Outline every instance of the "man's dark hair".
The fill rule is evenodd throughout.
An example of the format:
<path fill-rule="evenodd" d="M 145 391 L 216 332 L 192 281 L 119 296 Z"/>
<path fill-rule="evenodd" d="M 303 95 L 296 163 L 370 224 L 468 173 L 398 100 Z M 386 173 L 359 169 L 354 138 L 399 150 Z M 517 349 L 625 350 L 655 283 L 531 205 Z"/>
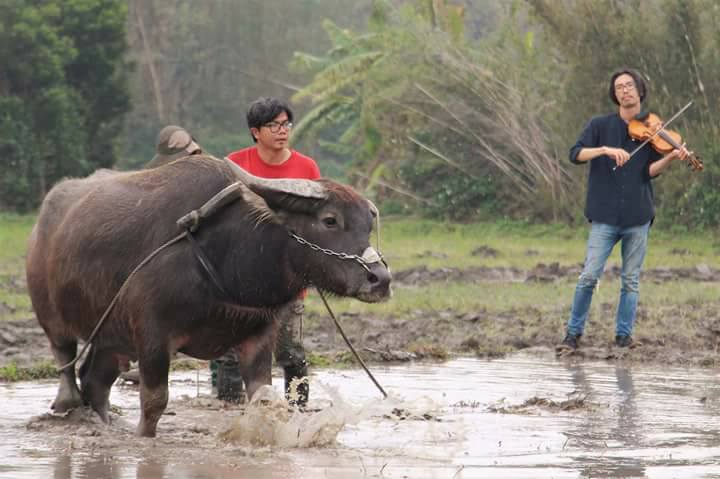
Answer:
<path fill-rule="evenodd" d="M 248 109 L 246 116 L 248 127 L 250 129 L 255 128 L 259 129 L 271 121 L 284 111 L 287 114 L 289 123 L 293 121 L 293 114 L 289 106 L 283 101 L 279 99 L 270 97 L 261 97 L 253 102 Z M 253 141 L 257 141 L 251 131 L 251 136 L 253 137 Z"/>
<path fill-rule="evenodd" d="M 647 89 L 646 84 L 640 73 L 634 69 L 624 68 L 614 72 L 611 77 L 609 87 L 609 96 L 612 102 L 618 105 L 620 104 L 617 98 L 615 88 L 615 81 L 620 75 L 625 74 L 630 75 L 633 79 L 639 94 L 640 102 L 643 103 L 647 95 Z"/>

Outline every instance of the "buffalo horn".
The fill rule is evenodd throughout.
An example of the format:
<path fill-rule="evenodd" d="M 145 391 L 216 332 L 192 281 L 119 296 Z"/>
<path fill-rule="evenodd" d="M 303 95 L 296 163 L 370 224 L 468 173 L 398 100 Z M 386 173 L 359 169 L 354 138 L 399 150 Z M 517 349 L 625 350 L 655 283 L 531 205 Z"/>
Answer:
<path fill-rule="evenodd" d="M 225 158 L 239 179 L 251 189 L 262 196 L 262 192 L 288 194 L 300 197 L 312 199 L 326 199 L 328 194 L 323 185 L 315 181 L 303 179 L 269 179 L 257 177 L 249 173 L 228 159 Z"/>

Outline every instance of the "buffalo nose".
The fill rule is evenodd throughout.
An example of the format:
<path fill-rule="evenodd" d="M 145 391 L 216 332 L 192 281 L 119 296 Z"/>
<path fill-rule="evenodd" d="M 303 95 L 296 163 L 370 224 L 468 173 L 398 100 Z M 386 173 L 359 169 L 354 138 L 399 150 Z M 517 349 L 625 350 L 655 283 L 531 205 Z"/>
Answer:
<path fill-rule="evenodd" d="M 374 290 L 382 289 L 388 287 L 391 281 L 391 274 L 388 268 L 381 264 L 379 264 L 371 269 L 367 275 L 367 280 Z"/>

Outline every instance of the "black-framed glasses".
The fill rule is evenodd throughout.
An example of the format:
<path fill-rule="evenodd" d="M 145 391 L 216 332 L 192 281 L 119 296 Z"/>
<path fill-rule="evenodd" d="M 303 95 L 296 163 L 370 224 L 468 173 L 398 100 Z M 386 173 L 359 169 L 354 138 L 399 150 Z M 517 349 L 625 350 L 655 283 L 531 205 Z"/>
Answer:
<path fill-rule="evenodd" d="M 632 90 L 636 87 L 635 82 L 631 81 L 623 84 L 619 84 L 615 85 L 615 90 L 618 91 L 628 90 L 628 91 Z"/>
<path fill-rule="evenodd" d="M 264 126 L 268 128 L 273 133 L 277 133 L 279 132 L 281 128 L 285 128 L 287 130 L 291 130 L 293 126 L 293 123 L 289 121 L 285 121 L 281 123 L 273 121 L 268 123 L 262 126 Z"/>

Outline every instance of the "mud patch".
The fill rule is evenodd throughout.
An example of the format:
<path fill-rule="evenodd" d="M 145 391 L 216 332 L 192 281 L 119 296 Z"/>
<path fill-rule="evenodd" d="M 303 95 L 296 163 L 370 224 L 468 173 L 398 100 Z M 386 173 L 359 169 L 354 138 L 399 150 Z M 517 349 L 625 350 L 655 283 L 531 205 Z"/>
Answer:
<path fill-rule="evenodd" d="M 139 438 L 135 433 L 139 416 L 137 391 L 132 388 L 120 388 L 113 391 L 113 404 L 110 414 L 110 424 L 105 424 L 90 407 L 77 408 L 63 415 L 48 413 L 31 418 L 24 425 L 26 440 L 36 441 L 64 454 L 99 454 L 109 457 L 119 458 L 152 456 L 154 460 L 162 462 L 185 461 L 190 463 L 207 461 L 208 454 L 212 454 L 218 464 L 232 463 L 241 457 L 269 455 L 269 448 L 249 448 L 229 443 L 221 438 L 221 433 L 233 418 L 244 413 L 244 407 L 224 403 L 208 396 L 193 397 L 181 396 L 170 400 L 168 407 L 160 420 L 156 438 Z"/>
<path fill-rule="evenodd" d="M 20 320 L 0 320 L 0 365 L 5 365 L 13 363 L 21 367 L 26 367 L 43 360 L 51 360 L 52 356 L 49 347 L 48 340 L 35 318 Z"/>
<path fill-rule="evenodd" d="M 58 425 L 61 427 L 74 426 L 105 426 L 101 419 L 89 408 L 74 408 L 63 414 L 47 413 L 31 418 L 27 423 L 26 427 L 31 430 L 46 430 Z"/>
<path fill-rule="evenodd" d="M 351 312 L 340 314 L 340 319 L 348 335 L 365 360 L 371 362 L 407 362 L 427 359 L 444 360 L 455 355 L 468 355 L 485 358 L 495 358 L 520 350 L 531 350 L 549 353 L 561 339 L 567 312 L 566 307 L 544 308 L 525 307 L 492 312 L 480 307 L 476 311 L 437 310 L 414 310 L 402 315 L 376 316 Z M 720 365 L 720 301 L 673 305 L 643 305 L 638 311 L 636 339 L 645 345 L 630 354 L 618 354 L 608 348 L 614 338 L 611 321 L 593 320 L 593 325 L 582 339 L 581 351 L 572 358 L 637 362 L 650 361 L 672 364 Z M 397 272 L 394 277 L 398 288 L 410 288 L 434 282 L 541 282 L 574 281 L 582 265 L 563 266 L 558 263 L 538 263 L 533 269 L 525 271 L 514 268 L 450 268 L 430 269 L 425 266 Z M 52 356 L 44 333 L 35 319 L 5 320 L 0 319 L 0 381 L 39 377 L 34 372 L 47 372 Z M 355 363 L 344 343 L 325 315 L 307 311 L 304 333 L 307 351 L 320 358 L 322 365 Z M 720 269 L 701 264 L 685 269 L 656 268 L 643 272 L 643 280 L 660 282 L 677 280 L 716 281 L 720 284 Z M 613 317 L 616 304 L 599 304 L 600 317 Z M 28 369 L 28 374 L 2 374 L 5 366 L 15 369 Z M 611 267 L 605 274 L 611 278 L 620 274 L 620 267 Z"/>
<path fill-rule="evenodd" d="M 427 250 L 423 252 L 415 255 L 416 258 L 432 258 L 445 259 L 449 256 L 447 254 L 440 252 L 436 252 L 428 250 Z"/>
<path fill-rule="evenodd" d="M 4 290 L 7 292 L 15 294 L 24 294 L 27 290 L 27 284 L 25 279 L 23 275 L 9 274 L 0 274 L 0 289 Z"/>
<path fill-rule="evenodd" d="M 395 287 L 426 285 L 433 282 L 448 282 L 452 281 L 463 282 L 554 282 L 562 280 L 575 280 L 582 271 L 582 263 L 564 266 L 556 262 L 548 264 L 539 263 L 530 270 L 523 270 L 512 267 L 493 267 L 447 268 L 429 269 L 426 265 L 401 271 L 394 273 L 393 279 Z M 682 280 L 687 280 L 707 282 L 720 282 L 720 270 L 703 263 L 687 268 L 655 268 L 643 270 L 643 281 L 651 281 L 657 283 Z M 618 278 L 621 273 L 621 266 L 613 265 L 606 269 L 603 276 L 604 280 L 612 280 Z"/>
<path fill-rule="evenodd" d="M 490 247 L 486 245 L 481 246 L 476 248 L 470 252 L 471 256 L 485 257 L 489 257 L 493 258 L 497 257 L 501 254 L 497 249 Z"/>
<path fill-rule="evenodd" d="M 573 397 L 568 398 L 567 400 L 557 401 L 547 398 L 535 396 L 528 399 L 518 405 L 507 405 L 504 400 L 497 404 L 488 407 L 486 411 L 491 412 L 505 414 L 536 414 L 539 409 L 556 413 L 562 411 L 587 410 L 591 408 L 591 404 L 587 400 L 588 395 L 580 396 L 576 393 L 573 393 Z"/>

